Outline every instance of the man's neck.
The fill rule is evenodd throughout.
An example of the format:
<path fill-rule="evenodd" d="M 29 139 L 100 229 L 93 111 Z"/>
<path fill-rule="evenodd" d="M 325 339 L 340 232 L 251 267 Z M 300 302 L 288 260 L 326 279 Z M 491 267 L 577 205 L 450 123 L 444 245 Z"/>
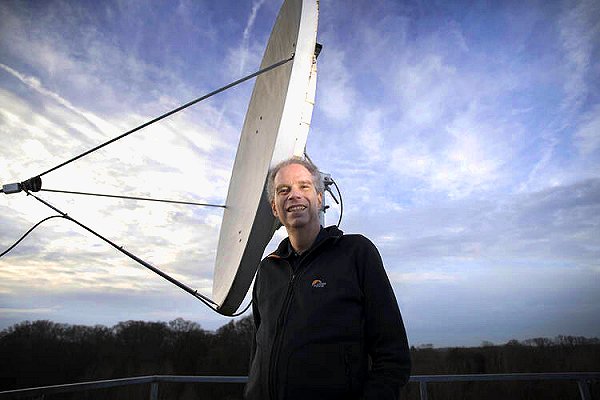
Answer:
<path fill-rule="evenodd" d="M 319 233 L 320 229 L 320 225 L 314 225 L 312 226 L 307 226 L 300 229 L 292 229 L 288 230 L 288 236 L 292 247 L 298 254 L 302 254 L 304 252 L 309 249 L 314 242 Z"/>

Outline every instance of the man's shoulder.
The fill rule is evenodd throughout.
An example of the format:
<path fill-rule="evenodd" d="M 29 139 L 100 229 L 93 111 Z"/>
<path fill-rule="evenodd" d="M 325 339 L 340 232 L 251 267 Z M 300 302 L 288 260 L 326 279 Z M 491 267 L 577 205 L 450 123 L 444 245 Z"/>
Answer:
<path fill-rule="evenodd" d="M 348 246 L 355 246 L 361 248 L 365 247 L 368 248 L 376 248 L 375 244 L 368 238 L 364 235 L 355 233 L 356 234 L 345 234 L 340 237 L 340 244 Z"/>
<path fill-rule="evenodd" d="M 361 234 L 345 234 L 339 242 L 340 244 L 340 251 L 350 254 L 357 260 L 359 265 L 365 266 L 367 264 L 371 265 L 374 263 L 381 264 L 383 263 L 381 255 L 376 245 L 367 237 Z"/>

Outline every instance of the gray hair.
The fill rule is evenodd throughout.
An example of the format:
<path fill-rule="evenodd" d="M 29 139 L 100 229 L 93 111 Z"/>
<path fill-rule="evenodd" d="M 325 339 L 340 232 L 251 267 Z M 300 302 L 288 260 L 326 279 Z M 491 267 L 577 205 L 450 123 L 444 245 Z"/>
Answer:
<path fill-rule="evenodd" d="M 322 196 L 325 188 L 322 177 L 316 165 L 308 160 L 297 156 L 293 156 L 276 164 L 273 168 L 270 169 L 267 179 L 267 185 L 266 189 L 269 202 L 273 200 L 275 196 L 275 191 L 274 182 L 276 174 L 284 167 L 294 164 L 302 165 L 308 170 L 312 177 L 313 184 L 317 193 L 321 193 Z"/>

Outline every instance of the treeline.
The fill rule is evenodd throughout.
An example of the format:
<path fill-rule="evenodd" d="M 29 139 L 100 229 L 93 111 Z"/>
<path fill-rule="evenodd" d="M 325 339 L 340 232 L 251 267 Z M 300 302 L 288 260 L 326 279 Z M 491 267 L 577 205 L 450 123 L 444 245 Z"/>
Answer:
<path fill-rule="evenodd" d="M 239 376 L 247 375 L 249 355 L 253 330 L 253 323 L 251 317 L 225 324 L 215 332 L 206 331 L 194 322 L 178 319 L 168 323 L 135 321 L 122 322 L 110 328 L 98 325 L 93 327 L 88 326 L 61 324 L 48 321 L 22 322 L 0 332 L 0 391 L 21 388 L 150 375 L 216 375 Z M 241 399 L 244 385 L 233 384 L 160 384 L 160 399 Z M 81 393 L 47 396 L 51 399 L 102 399 L 111 398 L 148 399 L 149 385 L 138 385 L 125 388 L 98 390 Z"/>
<path fill-rule="evenodd" d="M 126 321 L 111 327 L 60 324 L 48 321 L 22 322 L 0 332 L 0 391 L 20 388 L 149 375 L 212 375 L 247 376 L 249 355 L 253 329 L 252 319 L 247 317 L 228 323 L 214 332 L 204 330 L 198 324 L 181 319 L 165 322 Z M 522 341 L 512 340 L 500 346 L 484 341 L 480 347 L 435 349 L 430 345 L 412 347 L 413 375 L 516 373 L 541 372 L 600 372 L 600 339 L 558 335 L 555 339 L 537 338 Z M 546 382 L 498 382 L 434 383 L 428 385 L 429 399 L 579 399 L 579 391 L 575 382 Z M 160 384 L 159 399 L 242 399 L 243 385 L 236 384 Z M 148 399 L 149 385 L 139 385 L 130 387 L 48 396 L 49 399 L 98 399 L 113 398 Z M 403 399 L 419 399 L 419 388 L 417 384 L 409 384 L 403 391 Z M 600 385 L 595 383 L 591 385 L 592 398 L 600 398 Z"/>
<path fill-rule="evenodd" d="M 555 339 L 543 338 L 536 338 L 519 341 L 514 339 L 503 345 L 495 345 L 490 342 L 485 342 L 479 347 L 435 349 L 430 345 L 411 347 L 413 365 L 412 375 L 441 375 L 486 374 L 575 372 L 600 372 L 600 339 L 559 335 Z M 489 400 L 514 399 L 529 400 L 540 399 L 581 400 L 580 394 L 576 381 L 505 381 L 501 382 L 472 382 L 428 383 L 429 400 L 450 399 L 485 399 Z M 404 398 L 419 399 L 419 387 L 415 383 L 404 388 Z M 600 382 L 593 382 L 590 386 L 592 399 L 600 399 Z"/>

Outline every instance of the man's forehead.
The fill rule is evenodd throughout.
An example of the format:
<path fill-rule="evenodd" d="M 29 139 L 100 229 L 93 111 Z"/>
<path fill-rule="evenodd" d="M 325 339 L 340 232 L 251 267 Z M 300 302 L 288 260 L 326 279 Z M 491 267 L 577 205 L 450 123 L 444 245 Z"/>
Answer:
<path fill-rule="evenodd" d="M 295 182 L 301 182 L 306 181 L 312 183 L 312 176 L 310 172 L 307 168 L 300 164 L 290 164 L 283 167 L 278 171 L 274 178 L 276 184 L 282 183 Z"/>
<path fill-rule="evenodd" d="M 296 183 L 297 184 L 308 184 L 312 185 L 313 184 L 312 180 L 308 179 L 301 179 L 297 180 L 292 180 L 282 181 L 276 182 L 276 188 L 278 188 L 288 186 Z"/>

